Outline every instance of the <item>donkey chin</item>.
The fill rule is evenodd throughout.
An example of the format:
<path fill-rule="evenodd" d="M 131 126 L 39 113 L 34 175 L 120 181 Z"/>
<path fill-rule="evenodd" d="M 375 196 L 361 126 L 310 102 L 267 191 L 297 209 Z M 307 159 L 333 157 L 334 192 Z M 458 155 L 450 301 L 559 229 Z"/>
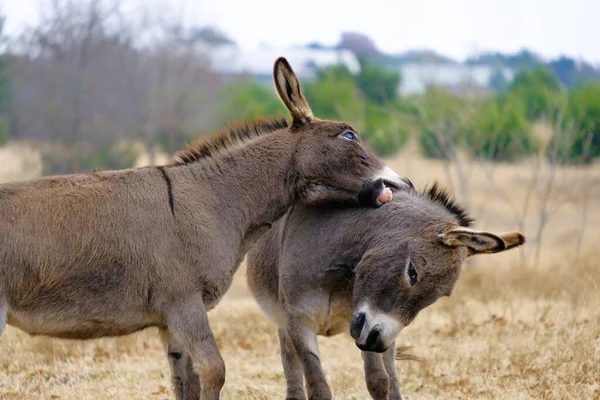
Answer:
<path fill-rule="evenodd" d="M 381 353 L 386 351 L 396 338 L 405 325 L 393 317 L 371 307 L 367 304 L 362 304 L 354 314 L 350 326 L 350 333 L 353 338 L 357 347 L 363 351 L 376 352 Z"/>

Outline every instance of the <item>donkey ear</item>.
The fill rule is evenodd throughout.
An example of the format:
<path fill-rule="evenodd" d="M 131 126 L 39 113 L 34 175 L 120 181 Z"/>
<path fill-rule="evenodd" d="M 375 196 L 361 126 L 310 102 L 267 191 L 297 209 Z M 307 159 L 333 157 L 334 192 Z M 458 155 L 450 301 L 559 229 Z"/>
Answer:
<path fill-rule="evenodd" d="M 293 124 L 305 124 L 314 118 L 311 108 L 301 92 L 300 85 L 297 78 L 288 62 L 284 57 L 279 57 L 274 64 L 273 76 L 276 89 L 280 98 L 290 112 L 293 118 Z"/>
<path fill-rule="evenodd" d="M 453 228 L 438 235 L 439 240 L 443 243 L 449 246 L 466 246 L 469 251 L 468 255 L 471 256 L 476 254 L 491 253 L 495 253 L 507 250 L 516 247 L 525 243 L 525 237 L 517 232 L 498 234 L 494 234 L 489 232 L 477 231 L 466 228 Z"/>

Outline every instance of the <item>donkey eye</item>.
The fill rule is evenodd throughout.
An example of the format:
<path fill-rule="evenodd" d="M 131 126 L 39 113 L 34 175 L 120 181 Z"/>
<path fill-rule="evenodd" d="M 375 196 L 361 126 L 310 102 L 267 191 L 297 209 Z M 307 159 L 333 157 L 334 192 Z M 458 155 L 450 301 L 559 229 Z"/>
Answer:
<path fill-rule="evenodd" d="M 408 269 L 408 275 L 410 283 L 411 286 L 415 286 L 418 280 L 418 276 L 417 272 L 412 263 L 410 263 Z"/>
<path fill-rule="evenodd" d="M 348 140 L 354 141 L 358 141 L 358 137 L 357 137 L 356 133 L 350 130 L 344 130 L 346 131 L 342 132 L 341 136 Z"/>

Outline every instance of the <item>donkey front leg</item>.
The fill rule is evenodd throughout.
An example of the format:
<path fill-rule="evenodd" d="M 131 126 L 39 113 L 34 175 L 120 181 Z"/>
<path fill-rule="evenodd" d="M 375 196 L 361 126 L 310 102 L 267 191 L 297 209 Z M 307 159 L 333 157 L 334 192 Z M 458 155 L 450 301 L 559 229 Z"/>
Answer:
<path fill-rule="evenodd" d="M 287 333 L 291 341 L 302 364 L 307 386 L 308 396 L 309 400 L 328 400 L 332 399 L 331 391 L 327 383 L 325 374 L 322 368 L 319 356 L 319 352 L 316 333 L 311 329 L 302 323 L 300 319 L 292 316 L 288 316 L 287 321 Z"/>
<path fill-rule="evenodd" d="M 389 378 L 389 400 L 401 400 L 402 398 L 400 392 L 399 383 L 397 375 L 396 367 L 395 363 L 396 351 L 395 340 L 386 351 L 382 355 L 384 365 Z"/>
<path fill-rule="evenodd" d="M 213 334 L 210 328 L 207 313 L 200 294 L 191 299 L 175 304 L 171 307 L 167 316 L 168 332 L 175 344 L 180 344 L 182 349 L 182 356 L 179 361 L 183 358 L 183 354 L 187 353 L 200 377 L 200 400 L 212 400 L 219 399 L 219 395 L 225 380 L 225 365 L 217 347 Z"/>
<path fill-rule="evenodd" d="M 306 396 L 304 388 L 304 381 L 302 365 L 298 357 L 295 349 L 285 329 L 278 329 L 278 333 L 280 341 L 280 346 L 281 358 L 287 387 L 286 400 L 306 400 Z"/>
<path fill-rule="evenodd" d="M 199 376 L 194 370 L 192 361 L 189 355 L 185 352 L 180 344 L 165 330 L 161 330 L 161 337 L 167 352 L 171 371 L 172 382 L 174 387 L 175 395 L 177 400 L 196 400 L 200 398 L 201 389 Z"/>
<path fill-rule="evenodd" d="M 388 400 L 389 386 L 389 378 L 384 365 L 382 354 L 373 352 L 369 352 L 363 351 L 362 354 L 364 365 L 365 378 L 368 390 L 372 398 L 376 400 Z"/>

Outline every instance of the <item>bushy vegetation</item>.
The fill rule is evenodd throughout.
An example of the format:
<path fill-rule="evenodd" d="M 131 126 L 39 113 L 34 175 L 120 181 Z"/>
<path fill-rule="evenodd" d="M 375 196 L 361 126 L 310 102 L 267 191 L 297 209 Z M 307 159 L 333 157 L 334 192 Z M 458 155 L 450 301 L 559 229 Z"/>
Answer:
<path fill-rule="evenodd" d="M 123 169 L 132 167 L 139 155 L 137 151 L 131 146 L 127 145 L 115 145 L 117 146 L 105 145 L 100 147 L 91 145 L 86 142 L 68 145 L 60 143 L 56 143 L 46 147 L 42 150 L 43 174 L 66 174 L 78 171 L 88 172 L 98 168 L 105 170 Z"/>
<path fill-rule="evenodd" d="M 9 54 L 2 33 L 3 20 L 0 16 L 0 146 L 11 139 L 30 140 L 43 144 L 46 174 L 127 167 L 134 162 L 134 152 L 120 144 L 138 142 L 150 149 L 156 146 L 171 154 L 196 137 L 223 127 L 226 123 L 276 115 L 287 115 L 270 82 L 249 77 L 225 78 L 215 73 L 208 62 L 210 48 L 204 52 L 193 45 L 198 37 L 213 48 L 234 43 L 223 34 L 215 31 L 180 28 L 170 30 L 148 47 L 136 46 L 135 39 L 153 31 L 133 22 L 116 29 L 114 21 L 125 17 L 101 2 L 52 3 L 47 21 L 27 31 L 19 42 L 20 54 Z M 426 157 L 451 160 L 461 151 L 481 159 L 512 162 L 542 151 L 552 162 L 571 163 L 590 162 L 600 156 L 600 84 L 590 82 L 595 75 L 589 65 L 578 66 L 565 57 L 545 64 L 533 53 L 524 51 L 508 58 L 501 54 L 489 54 L 467 61 L 468 65 L 496 65 L 488 93 L 430 87 L 423 94 L 406 97 L 397 95 L 401 79 L 397 63 L 426 59 L 442 63 L 451 61 L 432 54 L 415 53 L 402 58 L 384 57 L 369 38 L 363 35 L 345 35 L 338 47 L 355 52 L 360 68 L 355 74 L 342 64 L 316 70 L 315 78 L 301 82 L 304 91 L 317 117 L 351 122 L 367 145 L 380 155 L 390 155 L 401 149 L 410 137 L 414 138 Z M 553 131 L 550 138 L 538 138 L 533 129 L 540 121 Z M 508 79 L 504 68 L 512 68 L 517 71 L 513 79 Z"/>
<path fill-rule="evenodd" d="M 9 140 L 10 136 L 9 108 L 10 100 L 9 96 L 10 92 L 8 73 L 8 58 L 7 54 L 0 54 L 0 146 L 5 144 Z M 2 46 L 3 38 L 3 30 L 5 18 L 0 14 L 0 46 Z"/>
<path fill-rule="evenodd" d="M 496 161 L 514 161 L 520 158 L 537 152 L 539 148 L 538 140 L 532 133 L 532 127 L 526 116 L 526 106 L 522 99 L 511 94 L 502 97 L 489 99 L 482 102 L 481 106 L 469 126 L 465 129 L 466 145 L 474 155 L 480 158 Z"/>
<path fill-rule="evenodd" d="M 600 83 L 591 83 L 577 88 L 569 94 L 568 103 L 564 118 L 568 128 L 572 130 L 572 140 L 568 140 L 566 144 L 568 149 L 565 155 L 567 160 L 589 162 L 594 158 L 600 157 Z"/>

